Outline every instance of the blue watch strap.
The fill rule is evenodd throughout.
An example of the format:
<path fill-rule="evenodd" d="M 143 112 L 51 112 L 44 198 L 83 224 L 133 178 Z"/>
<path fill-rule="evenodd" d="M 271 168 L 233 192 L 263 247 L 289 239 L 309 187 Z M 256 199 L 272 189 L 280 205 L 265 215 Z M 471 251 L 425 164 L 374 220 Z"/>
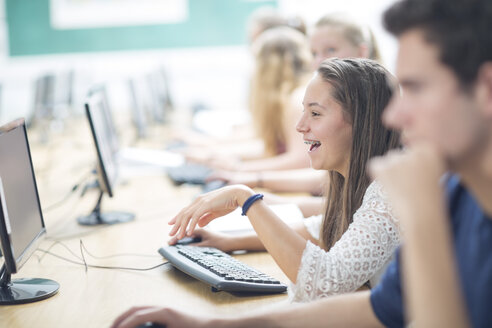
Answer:
<path fill-rule="evenodd" d="M 250 196 L 244 203 L 242 207 L 242 211 L 241 215 L 244 216 L 246 216 L 246 214 L 249 209 L 252 205 L 253 203 L 260 199 L 263 199 L 264 195 L 262 194 L 257 194 Z"/>

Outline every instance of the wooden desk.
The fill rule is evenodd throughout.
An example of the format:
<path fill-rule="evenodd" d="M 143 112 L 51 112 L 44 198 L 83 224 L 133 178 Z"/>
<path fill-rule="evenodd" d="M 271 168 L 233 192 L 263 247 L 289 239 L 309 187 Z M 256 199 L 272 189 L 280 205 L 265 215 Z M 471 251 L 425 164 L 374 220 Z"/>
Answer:
<path fill-rule="evenodd" d="M 29 277 L 50 278 L 61 284 L 58 294 L 46 300 L 29 304 L 0 307 L 0 327 L 108 327 L 117 315 L 133 305 L 152 305 L 171 306 L 198 314 L 234 315 L 259 308 L 281 306 L 286 302 L 287 295 L 246 296 L 236 295 L 225 292 L 213 293 L 209 286 L 194 279 L 167 265 L 148 271 L 113 270 L 90 268 L 86 271 L 84 266 L 73 264 L 48 254 L 37 251 L 13 278 Z M 174 187 L 163 173 L 127 179 L 115 189 L 115 198 L 104 197 L 102 210 L 126 210 L 136 213 L 136 221 L 113 226 L 83 227 L 76 223 L 76 216 L 88 214 L 96 202 L 97 192 L 91 191 L 82 198 L 73 196 L 59 207 L 44 213 L 49 238 L 42 243 L 40 248 L 47 249 L 52 246 L 55 240 L 60 240 L 76 254 L 80 256 L 80 239 L 91 254 L 99 256 L 134 253 L 146 256 L 122 256 L 103 259 L 94 259 L 85 252 L 85 258 L 89 264 L 146 268 L 164 262 L 156 250 L 167 241 L 169 228 L 167 221 L 192 199 L 200 190 L 196 187 L 188 186 Z M 86 121 L 72 124 L 69 129 L 52 139 L 48 145 L 42 145 L 29 133 L 41 202 L 44 208 L 62 198 L 68 191 L 95 163 L 95 154 Z M 235 256 L 240 260 L 286 283 L 287 279 L 268 253 L 262 252 Z M 51 252 L 79 261 L 58 243 L 51 248 Z"/>

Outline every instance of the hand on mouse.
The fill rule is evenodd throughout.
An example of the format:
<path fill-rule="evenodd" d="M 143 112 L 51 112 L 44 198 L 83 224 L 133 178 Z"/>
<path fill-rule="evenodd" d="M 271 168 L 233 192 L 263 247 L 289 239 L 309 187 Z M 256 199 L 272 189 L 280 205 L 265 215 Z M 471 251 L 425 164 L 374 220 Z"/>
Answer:
<path fill-rule="evenodd" d="M 192 243 L 189 245 L 204 247 L 213 247 L 221 250 L 225 252 L 230 252 L 239 249 L 235 245 L 235 237 L 228 234 L 216 232 L 204 229 L 196 229 L 191 237 L 200 241 Z M 180 242 L 175 236 L 168 241 L 169 245 L 174 245 Z"/>
<path fill-rule="evenodd" d="M 168 242 L 171 245 L 187 245 L 191 244 L 195 245 L 195 244 L 200 242 L 201 241 L 201 237 L 191 236 L 189 237 L 185 237 L 181 239 L 173 238 Z"/>

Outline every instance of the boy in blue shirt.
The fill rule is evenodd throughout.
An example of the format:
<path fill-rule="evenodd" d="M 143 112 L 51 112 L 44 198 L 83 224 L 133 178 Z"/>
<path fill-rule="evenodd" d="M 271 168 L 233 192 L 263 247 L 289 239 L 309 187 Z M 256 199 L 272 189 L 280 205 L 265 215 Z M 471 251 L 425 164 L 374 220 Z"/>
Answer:
<path fill-rule="evenodd" d="M 361 327 L 401 327 L 410 322 L 423 327 L 492 327 L 492 166 L 492 37 L 492 0 L 403 0 L 393 5 L 385 14 L 385 26 L 400 40 L 396 72 L 401 88 L 401 97 L 396 97 L 386 110 L 383 120 L 388 126 L 401 130 L 406 148 L 404 152 L 394 152 L 372 161 L 370 169 L 373 175 L 384 187 L 400 220 L 404 233 L 404 242 L 394 261 L 389 267 L 378 286 L 370 291 L 334 296 L 315 302 L 233 319 L 203 318 L 194 317 L 169 308 L 141 307 L 130 309 L 115 320 L 114 327 L 132 327 L 151 320 L 172 327 L 322 327 L 330 326 Z"/>
<path fill-rule="evenodd" d="M 489 34 L 492 29 L 492 2 L 485 0 L 433 0 L 428 1 L 408 0 L 396 4 L 385 13 L 386 28 L 399 38 L 399 51 L 397 67 L 397 75 L 403 94 L 386 109 L 383 119 L 387 126 L 403 131 L 403 141 L 409 148 L 405 153 L 389 154 L 386 158 L 374 160 L 371 166 L 373 174 L 383 185 L 394 207 L 396 215 L 401 221 L 405 241 L 397 260 L 388 269 L 380 284 L 372 290 L 370 299 L 375 315 L 385 326 L 400 327 L 407 321 L 415 321 L 417 325 L 428 327 L 492 327 L 492 174 L 492 39 Z M 437 182 L 446 169 L 455 175 L 442 177 L 447 191 L 443 194 Z"/>

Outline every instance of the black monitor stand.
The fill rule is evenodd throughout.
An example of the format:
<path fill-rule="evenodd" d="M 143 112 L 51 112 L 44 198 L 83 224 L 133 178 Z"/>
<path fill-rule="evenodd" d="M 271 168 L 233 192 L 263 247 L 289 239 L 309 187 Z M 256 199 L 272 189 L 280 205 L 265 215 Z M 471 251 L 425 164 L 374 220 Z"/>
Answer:
<path fill-rule="evenodd" d="M 100 207 L 104 191 L 100 189 L 100 193 L 95 207 L 92 212 L 88 215 L 77 218 L 77 220 L 80 225 L 85 225 L 89 226 L 106 224 L 109 225 L 128 222 L 133 220 L 136 216 L 132 213 L 126 212 L 111 212 L 101 213 Z"/>
<path fill-rule="evenodd" d="M 56 281 L 38 278 L 24 278 L 11 280 L 11 274 L 4 263 L 1 269 L 0 274 L 0 305 L 10 305 L 28 303 L 39 301 L 50 297 L 57 293 L 60 286 Z"/>

